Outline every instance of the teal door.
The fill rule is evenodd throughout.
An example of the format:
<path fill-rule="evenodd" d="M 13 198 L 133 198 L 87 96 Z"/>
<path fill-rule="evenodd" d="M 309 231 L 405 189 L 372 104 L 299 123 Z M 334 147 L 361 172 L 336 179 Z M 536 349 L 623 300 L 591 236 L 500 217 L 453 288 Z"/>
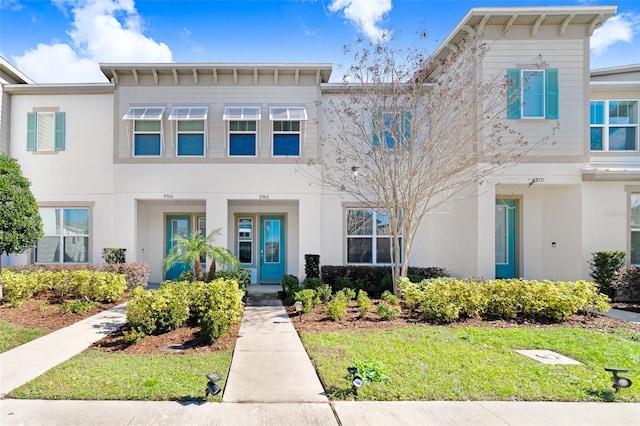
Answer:
<path fill-rule="evenodd" d="M 174 236 L 178 235 L 186 238 L 190 235 L 191 229 L 191 215 L 168 215 L 166 218 L 166 254 L 168 254 L 174 244 Z M 170 269 L 166 271 L 165 278 L 166 280 L 178 278 L 182 272 L 191 270 L 192 265 L 185 263 L 181 263 L 179 264 L 174 264 Z"/>
<path fill-rule="evenodd" d="M 516 278 L 516 241 L 517 233 L 516 220 L 517 200 L 509 200 L 497 199 L 495 209 L 495 258 L 496 268 L 495 272 L 496 278 Z"/>
<path fill-rule="evenodd" d="M 285 247 L 284 216 L 280 215 L 272 216 L 260 216 L 260 282 L 281 282 L 285 269 Z"/>

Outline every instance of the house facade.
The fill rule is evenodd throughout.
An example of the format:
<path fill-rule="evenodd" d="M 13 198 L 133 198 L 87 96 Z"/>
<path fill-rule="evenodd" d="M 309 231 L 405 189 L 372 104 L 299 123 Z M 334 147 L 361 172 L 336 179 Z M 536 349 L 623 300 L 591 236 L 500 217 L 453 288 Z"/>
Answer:
<path fill-rule="evenodd" d="M 329 131 L 321 105 L 335 93 L 330 64 L 101 64 L 105 84 L 35 84 L 4 60 L 0 65 L 2 84 L 1 136 L 0 149 L 18 159 L 41 209 L 46 235 L 31 253 L 10 257 L 2 263 L 100 263 L 103 247 L 125 247 L 128 261 L 149 262 L 153 283 L 179 275 L 180 270 L 163 271 L 162 262 L 176 234 L 205 233 L 221 228 L 217 243 L 230 249 L 252 273 L 252 283 L 278 283 L 284 273 L 304 277 L 304 254 L 320 254 L 321 264 L 388 264 L 384 235 L 376 235 L 376 227 L 358 237 L 360 249 L 351 245 L 350 217 L 365 216 L 375 223 L 381 213 L 363 206 L 346 196 L 316 186 L 299 170 L 302 164 L 323 158 L 326 153 L 322 142 Z M 481 65 L 482 78 L 494 75 L 532 82 L 515 108 L 507 108 L 504 118 L 519 132 L 533 139 L 553 133 L 554 143 L 536 147 L 523 162 L 500 173 L 480 186 L 470 188 L 471 196 L 442 207 L 442 214 L 429 215 L 422 224 L 408 263 L 417 266 L 442 266 L 458 277 L 519 276 L 534 279 L 572 280 L 589 277 L 587 264 L 593 250 L 626 250 L 632 263 L 640 263 L 640 172 L 639 133 L 640 65 L 590 71 L 588 38 L 604 21 L 615 14 L 615 7 L 576 7 L 510 8 L 472 8 L 435 53 L 442 56 L 465 36 L 481 34 L 492 46 Z"/>

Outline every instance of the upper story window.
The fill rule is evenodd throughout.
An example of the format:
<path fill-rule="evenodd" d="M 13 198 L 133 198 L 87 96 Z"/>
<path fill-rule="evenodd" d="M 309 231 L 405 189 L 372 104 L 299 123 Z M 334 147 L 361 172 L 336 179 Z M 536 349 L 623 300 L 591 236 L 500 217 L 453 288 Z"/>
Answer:
<path fill-rule="evenodd" d="M 208 107 L 176 107 L 172 109 L 168 119 L 176 123 L 175 127 L 176 135 L 176 156 L 197 156 L 201 157 L 205 155 L 206 135 L 206 123 L 208 115 Z"/>
<path fill-rule="evenodd" d="M 225 107 L 223 118 L 227 123 L 228 139 L 228 152 L 229 156 L 245 156 L 252 157 L 257 155 L 258 123 L 261 119 L 261 112 L 260 107 Z"/>
<path fill-rule="evenodd" d="M 89 208 L 39 208 L 43 224 L 44 237 L 38 242 L 34 251 L 34 262 L 39 263 L 87 263 L 89 259 Z"/>
<path fill-rule="evenodd" d="M 346 237 L 347 253 L 347 263 L 372 264 L 388 264 L 392 262 L 392 245 L 391 236 L 389 230 L 389 218 L 387 212 L 383 209 L 355 208 L 347 208 L 347 233 Z"/>
<path fill-rule="evenodd" d="M 303 126 L 307 119 L 306 109 L 303 107 L 270 107 L 270 118 L 272 125 L 272 134 L 273 138 L 272 145 L 272 156 L 300 156 L 303 131 Z"/>
<path fill-rule="evenodd" d="M 31 112 L 27 114 L 27 151 L 61 151 L 65 150 L 65 112 Z"/>
<path fill-rule="evenodd" d="M 558 69 L 509 69 L 507 72 L 508 91 L 507 96 L 508 98 L 507 115 L 509 119 L 559 119 L 559 96 L 558 73 Z"/>
<path fill-rule="evenodd" d="M 590 145 L 592 151 L 634 151 L 638 150 L 638 143 L 639 113 L 637 100 L 598 100 L 590 102 Z"/>
<path fill-rule="evenodd" d="M 165 108 L 163 107 L 131 107 L 123 117 L 123 120 L 128 120 L 133 122 L 133 156 L 160 156 L 162 152 L 162 118 Z"/>
<path fill-rule="evenodd" d="M 412 116 L 411 111 L 395 112 L 381 111 L 373 115 L 373 128 L 372 145 L 379 146 L 382 140 L 382 148 L 389 149 L 393 149 L 397 146 L 406 146 L 411 139 L 411 128 Z"/>

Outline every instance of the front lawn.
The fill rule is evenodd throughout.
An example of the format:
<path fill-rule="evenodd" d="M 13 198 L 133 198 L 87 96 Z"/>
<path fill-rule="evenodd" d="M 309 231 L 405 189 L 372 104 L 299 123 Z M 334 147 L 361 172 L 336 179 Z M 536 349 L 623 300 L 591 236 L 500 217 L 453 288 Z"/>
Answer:
<path fill-rule="evenodd" d="M 479 327 L 425 326 L 402 326 L 392 328 L 361 332 L 301 333 L 302 340 L 331 399 L 352 399 L 346 368 L 352 364 L 377 366 L 389 379 L 378 383 L 365 383 L 359 391 L 359 399 L 372 400 L 520 400 L 543 401 L 640 401 L 640 333 L 617 331 L 609 332 L 572 328 L 515 327 L 507 329 Z M 584 365 L 545 365 L 517 353 L 513 349 L 548 349 L 579 361 Z M 626 376 L 636 383 L 614 395 L 610 373 L 604 372 L 604 367 L 617 367 L 631 369 Z"/>
<path fill-rule="evenodd" d="M 32 328 L 17 326 L 4 321 L 0 320 L 0 353 L 7 351 L 44 335 L 48 333 L 48 330 L 41 328 Z"/>
<path fill-rule="evenodd" d="M 93 348 L 56 367 L 41 376 L 11 392 L 8 397 L 23 399 L 101 400 L 193 400 L 204 399 L 207 380 L 205 375 L 210 372 L 216 372 L 224 379 L 217 384 L 223 386 L 231 364 L 232 350 L 194 354 L 171 354 L 137 355 L 117 353 L 106 353 Z M 212 400 L 221 401 L 221 393 Z"/>

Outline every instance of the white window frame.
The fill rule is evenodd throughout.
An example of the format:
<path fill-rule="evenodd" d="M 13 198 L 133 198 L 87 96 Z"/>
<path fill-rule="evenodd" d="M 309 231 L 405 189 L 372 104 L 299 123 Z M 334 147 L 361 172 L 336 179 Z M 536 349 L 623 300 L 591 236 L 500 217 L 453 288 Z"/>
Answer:
<path fill-rule="evenodd" d="M 255 252 L 255 221 L 253 217 L 245 216 L 241 216 L 237 218 L 237 223 L 236 227 L 237 231 L 237 249 L 238 259 L 240 259 L 240 243 L 250 243 L 250 253 L 251 257 L 250 262 L 242 262 L 243 265 L 250 265 L 254 264 L 255 258 L 254 254 Z M 250 235 L 248 236 L 243 236 L 240 227 L 240 222 L 244 220 L 248 220 L 251 224 Z"/>
<path fill-rule="evenodd" d="M 590 131 L 594 128 L 600 128 L 602 131 L 602 149 L 598 150 L 591 150 L 591 134 L 589 139 L 591 152 L 614 152 L 621 153 L 638 152 L 640 148 L 640 100 L 636 99 L 591 99 L 589 105 L 590 106 L 589 110 L 591 114 L 591 105 L 595 102 L 604 102 L 603 113 L 603 124 L 591 124 L 591 115 L 589 120 L 590 126 Z M 610 108 L 609 106 L 611 102 L 635 102 L 638 116 L 636 116 L 636 123 L 620 124 L 610 124 Z M 631 150 L 610 150 L 610 143 L 609 132 L 611 128 L 635 128 L 635 148 Z"/>
<path fill-rule="evenodd" d="M 174 148 L 176 157 L 195 157 L 200 158 L 206 156 L 208 151 L 208 137 L 207 133 L 208 127 L 208 114 L 209 108 L 205 106 L 194 106 L 190 107 L 173 107 L 169 115 L 168 120 L 174 123 L 175 144 Z M 181 134 L 195 134 L 203 136 L 203 155 L 179 155 L 179 140 Z M 180 122 L 184 121 L 201 121 L 203 124 L 203 131 L 179 130 Z"/>
<path fill-rule="evenodd" d="M 259 148 L 259 132 L 261 117 L 261 107 L 257 106 L 226 106 L 224 109 L 223 119 L 226 123 L 225 124 L 227 151 L 227 157 L 238 158 L 247 157 L 252 158 L 258 156 Z M 243 134 L 248 135 L 254 135 L 255 151 L 255 155 L 237 155 L 231 154 L 231 135 L 241 135 Z M 231 130 L 231 122 L 255 122 L 255 130 Z"/>
<path fill-rule="evenodd" d="M 283 106 L 275 106 L 269 108 L 270 129 L 271 136 L 270 141 L 271 141 L 270 152 L 272 157 L 279 158 L 301 157 L 305 146 L 306 127 L 306 123 L 308 119 L 306 108 L 301 106 L 295 106 L 291 107 Z M 298 135 L 298 155 L 277 155 L 274 153 L 275 145 L 274 140 L 276 135 Z M 294 131 L 289 129 L 281 130 L 276 130 L 276 123 L 282 123 L 283 126 L 285 122 L 298 122 L 298 130 Z"/>
<path fill-rule="evenodd" d="M 129 147 L 133 157 L 142 157 L 155 158 L 162 157 L 163 153 L 163 136 L 164 132 L 163 125 L 163 116 L 165 111 L 165 107 L 130 107 L 124 115 L 122 119 L 132 123 L 130 133 L 131 137 Z M 135 155 L 135 142 L 137 134 L 143 135 L 146 134 L 159 134 L 160 138 L 160 153 L 157 155 Z M 135 126 L 137 121 L 160 121 L 160 131 L 136 131 Z"/>
<path fill-rule="evenodd" d="M 347 207 L 345 210 L 345 260 L 347 264 L 360 265 L 390 265 L 392 262 L 378 262 L 377 255 L 377 244 L 379 238 L 385 238 L 389 239 L 389 249 L 392 250 L 393 246 L 392 238 L 391 234 L 386 235 L 382 234 L 378 235 L 376 226 L 377 222 L 378 211 L 386 209 L 381 209 L 362 207 Z M 356 234 L 350 235 L 348 222 L 349 218 L 349 211 L 355 211 L 358 210 L 362 210 L 371 211 L 372 229 L 372 234 Z M 356 238 L 361 239 L 367 238 L 371 239 L 371 262 L 349 262 L 349 238 L 354 239 Z M 404 243 L 404 239 L 401 235 L 401 242 Z M 391 259 L 391 252 L 388 253 Z"/>
<path fill-rule="evenodd" d="M 90 263 L 91 255 L 90 256 L 91 244 L 91 209 L 87 207 L 40 207 L 40 211 L 47 210 L 60 211 L 58 221 L 56 227 L 59 232 L 54 234 L 44 234 L 43 239 L 46 238 L 58 237 L 58 247 L 59 251 L 57 260 L 51 261 L 39 261 L 37 252 L 40 241 L 37 244 L 33 252 L 33 262 L 39 264 L 83 264 Z M 65 232 L 64 214 L 65 210 L 87 210 L 87 225 L 88 231 L 87 233 L 67 234 Z M 87 246 L 86 261 L 65 261 L 65 238 L 73 238 L 71 237 L 86 238 L 87 240 Z"/>
<path fill-rule="evenodd" d="M 633 211 L 634 207 L 640 208 L 640 193 L 631 193 L 629 197 L 629 258 L 630 264 L 635 265 L 640 265 L 640 253 L 634 253 L 633 246 L 633 239 L 634 234 L 640 238 L 640 211 L 638 217 L 634 219 Z"/>
<path fill-rule="evenodd" d="M 546 115 L 546 70 L 542 69 L 520 69 L 521 75 L 521 93 L 522 101 L 520 106 L 521 110 L 521 119 L 545 119 Z M 526 100 L 525 102 L 526 85 L 529 77 L 525 77 L 525 73 L 538 73 L 542 74 L 541 93 L 542 115 L 525 115 Z"/>

